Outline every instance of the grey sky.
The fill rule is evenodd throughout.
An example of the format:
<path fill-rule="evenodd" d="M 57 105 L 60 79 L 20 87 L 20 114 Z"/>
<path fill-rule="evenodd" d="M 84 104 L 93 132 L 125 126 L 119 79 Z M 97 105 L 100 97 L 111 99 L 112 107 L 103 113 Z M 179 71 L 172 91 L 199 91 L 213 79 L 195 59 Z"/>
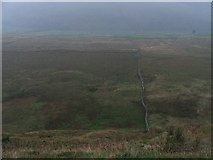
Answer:
<path fill-rule="evenodd" d="M 14 31 L 23 31 L 27 30 L 36 31 L 54 31 L 56 30 L 61 31 L 84 32 L 89 32 L 101 34 L 126 33 L 135 33 L 168 32 L 189 33 L 194 29 L 198 32 L 202 33 L 210 32 L 211 16 L 211 3 L 138 3 L 40 3 L 3 3 L 3 32 Z"/>

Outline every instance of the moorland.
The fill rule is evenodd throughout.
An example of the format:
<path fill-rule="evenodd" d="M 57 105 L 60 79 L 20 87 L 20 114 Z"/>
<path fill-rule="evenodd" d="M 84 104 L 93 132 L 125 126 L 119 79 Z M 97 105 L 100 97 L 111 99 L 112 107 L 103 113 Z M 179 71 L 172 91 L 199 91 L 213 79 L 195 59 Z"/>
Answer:
<path fill-rule="evenodd" d="M 192 157 L 203 158 L 211 156 L 211 48 L 210 35 L 184 35 L 146 35 L 114 36 L 80 36 L 40 35 L 20 36 L 8 35 L 3 38 L 2 70 L 3 74 L 2 96 L 3 142 L 3 157 L 18 158 L 47 157 L 51 158 L 84 157 L 116 157 L 121 158 L 128 157 L 132 158 L 141 157 Z M 145 87 L 144 100 L 148 108 L 148 118 L 150 131 L 146 132 L 144 126 L 144 111 L 140 102 L 141 86 L 137 75 L 138 59 L 137 53 L 141 54 L 140 66 L 143 73 Z"/>

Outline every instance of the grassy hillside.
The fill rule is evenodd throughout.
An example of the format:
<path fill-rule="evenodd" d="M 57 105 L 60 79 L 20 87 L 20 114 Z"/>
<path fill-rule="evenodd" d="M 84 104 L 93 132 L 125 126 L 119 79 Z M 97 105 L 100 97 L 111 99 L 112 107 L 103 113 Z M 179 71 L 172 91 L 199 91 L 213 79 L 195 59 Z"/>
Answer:
<path fill-rule="evenodd" d="M 83 39 L 55 39 L 38 37 L 15 39 L 3 43 L 3 156 L 8 157 L 178 157 L 210 157 L 210 151 L 211 123 L 210 119 L 211 97 L 211 64 L 210 41 L 208 37 L 164 38 L 160 40 L 151 38 L 144 41 L 140 39 L 99 38 Z M 141 49 L 141 68 L 144 74 L 145 84 L 145 101 L 148 107 L 150 129 L 150 133 L 144 133 L 144 114 L 140 102 L 140 85 L 137 75 L 137 57 L 134 49 Z M 48 51 L 45 47 L 45 43 L 38 49 L 39 38 L 48 45 L 50 44 L 54 47 Z M 113 40 L 113 48 L 108 48 L 111 44 Z M 30 48 L 29 41 L 35 47 Z M 77 50 L 75 46 L 81 46 Z"/>
<path fill-rule="evenodd" d="M 3 123 L 6 130 L 11 128 L 10 126 L 18 127 L 14 130 L 19 130 L 24 129 L 29 130 L 52 129 L 79 129 L 115 127 L 143 127 L 143 118 L 140 105 L 138 103 L 140 90 L 136 75 L 136 59 L 133 53 L 125 52 L 120 53 L 105 51 L 80 53 L 72 51 L 51 51 L 49 54 L 48 51 L 27 53 L 6 53 L 3 57 L 6 62 L 3 70 L 4 77 L 3 94 L 4 108 Z"/>
<path fill-rule="evenodd" d="M 207 158 L 210 156 L 209 152 L 200 151 L 203 147 L 197 139 L 195 138 L 193 128 L 189 128 L 187 132 L 181 128 L 176 128 L 170 129 L 168 136 L 164 131 L 163 135 L 160 130 L 153 130 L 148 134 L 143 133 L 141 130 L 135 129 L 127 130 L 121 129 L 111 130 L 113 129 L 95 131 L 87 130 L 57 130 L 33 132 L 5 135 L 4 142 L 4 157 L 37 158 L 71 158 L 69 157 L 78 158 L 167 158 L 171 157 L 176 158 Z"/>

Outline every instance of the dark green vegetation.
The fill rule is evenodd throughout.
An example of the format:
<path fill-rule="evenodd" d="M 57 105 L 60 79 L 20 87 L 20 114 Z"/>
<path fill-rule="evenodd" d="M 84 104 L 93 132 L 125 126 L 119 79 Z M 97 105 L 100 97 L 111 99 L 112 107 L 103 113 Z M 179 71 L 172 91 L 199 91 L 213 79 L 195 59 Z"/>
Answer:
<path fill-rule="evenodd" d="M 3 45 L 3 157 L 133 157 L 210 157 L 210 125 L 211 79 L 210 38 L 201 36 L 179 37 L 162 37 L 155 39 L 151 35 L 152 39 L 130 38 L 112 38 L 108 37 L 90 38 L 76 38 L 56 39 L 49 37 L 37 37 L 33 38 L 25 37 L 19 39 L 5 38 Z M 149 115 L 150 133 L 144 133 L 143 110 L 140 104 L 140 85 L 137 75 L 137 58 L 135 51 L 138 47 L 141 51 L 141 66 L 144 73 L 145 83 L 145 101 L 148 107 Z"/>
<path fill-rule="evenodd" d="M 3 93 L 3 100 L 5 104 L 3 117 L 4 121 L 5 129 L 10 129 L 14 125 L 16 131 L 21 130 L 62 129 L 93 129 L 112 127 L 118 128 L 129 127 L 136 127 L 140 128 L 144 125 L 141 123 L 143 118 L 141 108 L 138 103 L 140 89 L 138 85 L 138 81 L 135 73 L 137 65 L 135 65 L 136 59 L 131 53 L 127 52 L 118 53 L 114 52 L 105 51 L 91 52 L 77 52 L 66 50 L 46 52 L 40 52 L 22 53 L 6 53 L 4 56 L 6 63 L 5 63 L 3 72 L 6 84 L 4 82 Z"/>

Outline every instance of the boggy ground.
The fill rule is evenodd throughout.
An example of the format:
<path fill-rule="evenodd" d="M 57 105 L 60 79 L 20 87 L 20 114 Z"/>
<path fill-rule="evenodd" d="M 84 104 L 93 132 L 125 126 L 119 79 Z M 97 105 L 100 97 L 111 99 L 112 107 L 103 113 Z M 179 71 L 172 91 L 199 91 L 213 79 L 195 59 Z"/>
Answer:
<path fill-rule="evenodd" d="M 211 149 L 210 141 L 211 129 L 210 113 L 211 101 L 211 65 L 210 38 L 206 36 L 169 36 L 155 37 L 145 37 L 78 37 L 70 38 L 38 36 L 31 37 L 25 36 L 17 38 L 5 37 L 3 43 L 3 146 L 3 157 L 210 157 Z M 137 57 L 135 53 L 136 48 L 141 50 L 141 68 L 144 74 L 145 84 L 145 102 L 148 107 L 150 130 L 149 134 L 144 132 L 144 114 L 140 102 L 140 85 L 137 75 Z"/>

